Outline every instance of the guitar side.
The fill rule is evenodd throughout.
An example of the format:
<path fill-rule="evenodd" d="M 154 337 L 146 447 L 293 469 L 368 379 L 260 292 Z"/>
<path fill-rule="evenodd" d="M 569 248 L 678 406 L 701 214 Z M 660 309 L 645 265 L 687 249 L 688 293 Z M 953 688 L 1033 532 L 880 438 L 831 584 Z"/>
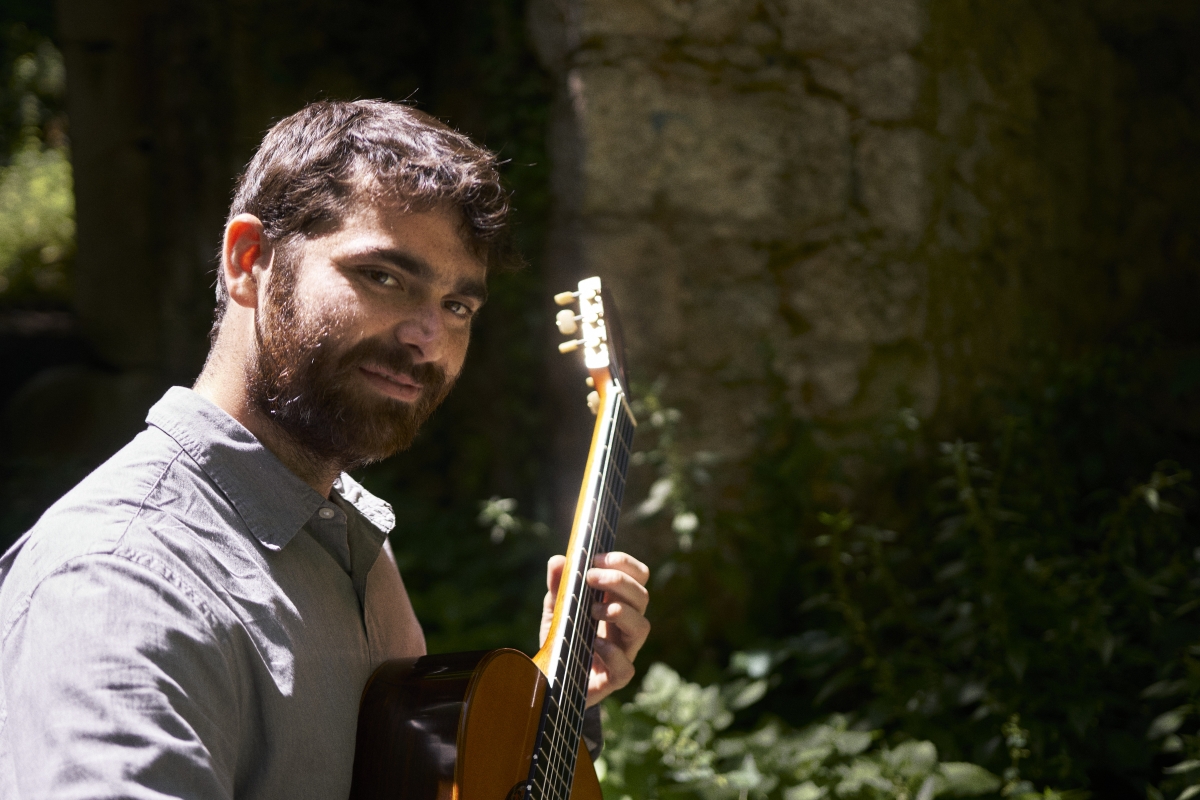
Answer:
<path fill-rule="evenodd" d="M 363 693 L 350 800 L 502 800 L 521 797 L 529 773 L 547 682 L 539 668 L 521 651 L 502 650 L 436 655 L 387 662 L 375 672 Z M 592 761 L 581 743 L 570 800 L 601 800 L 601 792 Z"/>

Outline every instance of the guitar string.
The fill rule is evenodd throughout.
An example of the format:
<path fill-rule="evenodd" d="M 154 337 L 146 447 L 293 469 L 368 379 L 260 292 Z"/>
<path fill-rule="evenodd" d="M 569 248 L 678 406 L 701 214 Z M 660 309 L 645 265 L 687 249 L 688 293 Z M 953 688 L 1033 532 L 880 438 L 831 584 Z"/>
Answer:
<path fill-rule="evenodd" d="M 567 750 L 572 739 L 573 721 L 567 716 L 575 710 L 564 703 L 570 696 L 569 689 L 578 695 L 579 689 L 574 662 L 577 658 L 578 630 L 573 623 L 591 593 L 581 581 L 575 585 L 582 586 L 582 596 L 570 598 L 576 605 L 568 619 L 568 638 L 564 645 L 565 654 L 560 651 L 559 685 L 556 689 L 556 701 L 555 708 L 557 715 L 554 737 L 551 741 L 550 761 L 555 769 L 553 793 L 556 798 L 569 791 L 573 769 L 572 758 L 575 754 Z M 602 504 L 594 502 L 599 498 L 594 498 L 591 518 L 588 523 L 588 534 L 578 555 L 579 563 L 575 564 L 577 579 L 582 581 L 592 556 L 592 549 L 596 542 L 595 511 L 603 508 Z M 607 437 L 605 451 L 602 455 L 600 487 L 605 484 L 610 469 L 611 437 Z"/>
<path fill-rule="evenodd" d="M 543 744 L 549 743 L 551 752 L 540 754 L 548 758 L 538 760 L 538 770 L 546 781 L 539 781 L 549 792 L 539 792 L 540 796 L 552 793 L 557 797 L 569 791 L 573 776 L 573 759 L 554 758 L 574 742 L 576 747 L 571 749 L 571 755 L 576 756 L 581 724 L 581 708 L 564 708 L 561 702 L 569 679 L 577 697 L 586 701 L 586 691 L 581 691 L 578 674 L 581 659 L 578 645 L 589 641 L 594 633 L 595 626 L 589 615 L 586 632 L 582 638 L 576 636 L 569 647 L 565 664 L 559 663 L 564 670 L 558 691 L 552 699 L 550 712 L 554 715 L 554 720 L 547 720 L 548 728 Z M 610 437 L 605 455 L 616 453 L 617 470 L 611 470 L 612 458 L 602 459 L 604 478 L 602 485 L 601 499 L 609 501 L 597 504 L 601 513 L 593 515 L 588 528 L 594 531 L 596 522 L 602 523 L 598 536 L 586 538 L 591 542 L 611 549 L 614 531 L 614 510 L 619 512 L 619 500 L 613 496 L 611 480 L 615 476 L 621 484 L 617 494 L 622 494 L 624 479 L 623 471 L 627 464 L 630 426 L 626 414 L 617 414 L 616 426 L 610 426 L 610 431 L 617 435 Z M 596 593 L 590 589 L 576 611 L 590 611 L 590 602 Z M 588 548 L 583 564 L 588 564 L 594 556 L 594 548 Z M 566 719 L 563 714 L 569 710 L 576 719 Z M 562 726 L 563 722 L 571 723 L 565 732 Z M 552 772 L 548 774 L 542 765 L 548 765 Z"/>
<path fill-rule="evenodd" d="M 544 744 L 548 742 L 553 746 L 545 759 L 537 759 L 537 771 L 549 781 L 541 782 L 557 796 L 569 791 L 573 777 L 573 767 L 582 725 L 582 707 L 586 702 L 586 692 L 580 684 L 580 675 L 585 676 L 590 669 L 590 660 L 581 650 L 590 651 L 596 624 L 590 617 L 590 602 L 598 600 L 598 592 L 589 589 L 576 607 L 575 611 L 589 613 L 582 636 L 574 635 L 565 659 L 558 659 L 563 670 L 559 689 L 551 699 L 551 713 L 555 718 L 548 721 Z M 615 456 L 602 459 L 601 503 L 595 504 L 599 512 L 592 515 L 588 530 L 595 530 L 595 523 L 601 523 L 597 536 L 588 536 L 586 540 L 600 548 L 590 547 L 582 564 L 589 564 L 597 551 L 611 548 L 615 538 L 615 524 L 619 511 L 633 428 L 632 422 L 627 413 L 618 413 L 615 425 L 610 427 L 611 435 L 605 455 Z M 573 708 L 561 704 L 568 682 L 575 689 Z M 554 758 L 568 748 L 572 758 Z M 554 772 L 548 773 L 542 766 L 547 764 Z M 569 724 L 564 732 L 562 725 L 563 721 Z M 574 633 L 580 633 L 576 629 L 568 628 Z M 610 469 L 614 462 L 617 469 Z"/>
<path fill-rule="evenodd" d="M 571 713 L 570 726 L 566 734 L 569 738 L 563 742 L 564 747 L 573 747 L 577 755 L 578 742 L 582 732 L 583 711 L 586 704 L 586 680 L 590 671 L 595 631 L 598 623 L 590 617 L 591 604 L 600 600 L 601 592 L 589 589 L 586 603 L 579 612 L 588 614 L 586 628 L 574 643 L 571 675 L 576 691 L 572 696 L 575 700 L 574 707 L 569 709 Z M 609 452 L 613 454 L 603 487 L 603 501 L 597 521 L 601 528 L 594 540 L 598 546 L 590 556 L 595 557 L 596 552 L 610 550 L 615 540 L 615 523 L 619 510 L 619 494 L 623 494 L 623 468 L 627 462 L 627 446 L 624 428 L 626 421 L 618 417 L 618 426 Z M 574 769 L 570 769 L 562 788 L 568 792 L 573 778 Z M 574 760 L 569 758 L 565 763 L 573 765 Z M 610 469 L 614 462 L 617 469 Z"/>
<path fill-rule="evenodd" d="M 571 642 L 568 638 L 560 644 L 556 661 L 557 685 L 551 687 L 551 703 L 548 711 L 551 717 L 547 724 L 551 729 L 542 741 L 543 746 L 548 745 L 548 751 L 543 754 L 543 774 L 548 780 L 539 795 L 544 796 L 551 795 L 556 798 L 561 795 L 567 766 L 563 761 L 562 754 L 564 711 L 561 701 L 564 697 L 564 687 L 568 676 Z M 586 509 L 587 527 L 581 551 L 577 553 L 577 562 L 571 565 L 574 586 L 580 587 L 580 565 L 578 560 L 581 556 L 586 560 L 588 547 L 593 539 L 594 523 L 594 497 L 588 497 L 593 506 Z M 574 613 L 577 609 L 571 607 L 577 599 L 573 593 L 566 596 L 567 605 L 564 629 L 569 636 L 574 633 Z M 605 441 L 605 451 L 600 454 L 601 484 L 608 470 L 609 441 Z M 564 663 L 564 648 L 566 652 L 567 663 Z M 605 409 L 607 418 L 609 409 Z"/>
<path fill-rule="evenodd" d="M 605 501 L 597 518 L 601 530 L 593 540 L 599 546 L 590 556 L 601 550 L 610 551 L 615 541 L 616 525 L 623 493 L 633 429 L 632 422 L 626 414 L 619 414 L 610 452 L 613 456 L 609 463 L 603 493 Z M 587 631 L 577 639 L 572 649 L 575 656 L 572 675 L 577 691 L 573 696 L 575 700 L 568 737 L 563 743 L 564 748 L 570 748 L 572 757 L 564 762 L 571 767 L 564 776 L 565 780 L 560 786 L 562 792 L 569 794 L 574 774 L 575 758 L 582 729 L 582 721 L 586 703 L 586 680 L 590 671 L 597 621 L 590 618 L 591 602 L 598 602 L 602 593 L 597 590 L 589 590 L 588 604 L 582 610 L 588 614 Z M 610 469 L 615 462 L 616 469 Z"/>
<path fill-rule="evenodd" d="M 572 783 L 586 697 L 585 680 L 590 671 L 596 621 L 590 618 L 591 605 L 600 600 L 600 592 L 587 588 L 583 597 L 579 597 L 575 612 L 588 614 L 584 629 L 570 628 L 573 634 L 565 659 L 560 657 L 562 680 L 551 707 L 554 718 L 548 737 L 551 750 L 543 764 L 548 762 L 554 774 L 549 774 L 538 765 L 544 777 L 556 779 L 550 781 L 554 797 L 566 797 Z M 596 522 L 601 526 L 596 536 L 588 536 L 590 545 L 582 564 L 584 574 L 597 553 L 610 550 L 615 540 L 615 526 L 623 494 L 633 429 L 632 421 L 624 408 L 619 405 L 620 410 L 613 425 L 603 461 L 600 501 L 588 529 L 595 530 Z M 576 701 L 567 706 L 562 703 L 568 686 L 575 690 L 569 696 Z"/>

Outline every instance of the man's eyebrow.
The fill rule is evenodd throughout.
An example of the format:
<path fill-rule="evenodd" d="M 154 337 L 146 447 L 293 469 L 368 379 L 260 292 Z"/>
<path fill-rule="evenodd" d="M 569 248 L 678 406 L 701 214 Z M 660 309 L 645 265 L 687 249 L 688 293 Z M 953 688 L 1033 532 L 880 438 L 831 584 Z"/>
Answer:
<path fill-rule="evenodd" d="M 428 263 L 401 250 L 390 248 L 376 248 L 368 247 L 348 253 L 343 260 L 350 261 L 365 261 L 372 260 L 385 262 L 418 278 L 425 279 L 432 277 L 433 270 Z"/>
<path fill-rule="evenodd" d="M 369 248 L 347 254 L 346 261 L 374 260 L 383 261 L 422 280 L 431 280 L 435 272 L 428 262 L 403 251 L 392 248 Z M 481 305 L 486 302 L 488 295 L 485 282 L 467 279 L 454 288 L 456 293 L 477 300 Z"/>
<path fill-rule="evenodd" d="M 456 290 L 457 293 L 468 297 L 477 300 L 481 306 L 487 301 L 488 295 L 486 285 L 483 281 L 479 281 L 469 280 L 460 285 Z"/>

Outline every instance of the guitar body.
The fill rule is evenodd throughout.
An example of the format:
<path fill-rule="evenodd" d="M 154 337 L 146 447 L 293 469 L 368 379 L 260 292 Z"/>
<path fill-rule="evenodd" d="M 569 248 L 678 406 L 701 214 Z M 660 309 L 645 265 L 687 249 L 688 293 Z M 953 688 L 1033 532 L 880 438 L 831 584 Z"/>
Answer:
<path fill-rule="evenodd" d="M 387 662 L 375 672 L 364 690 L 359 718 L 351 800 L 502 800 L 521 797 L 528 778 L 548 683 L 544 675 L 529 657 L 517 650 L 502 650 L 436 655 Z M 571 792 L 571 800 L 601 800 L 601 791 L 592 762 L 581 742 Z"/>
<path fill-rule="evenodd" d="M 589 676 L 598 626 L 590 611 L 604 593 L 587 585 L 585 576 L 598 555 L 612 550 L 636 421 L 625 399 L 625 377 L 617 323 L 610 299 L 603 294 L 597 277 L 579 283 L 579 291 L 555 296 L 556 303 L 568 305 L 579 299 L 579 315 L 564 309 L 556 319 L 563 334 L 581 331 L 582 337 L 559 348 L 565 352 L 582 346 L 593 392 L 588 401 L 597 417 L 553 613 L 545 643 L 534 658 L 510 649 L 432 656 L 387 662 L 378 668 L 365 686 L 360 707 L 350 800 L 601 800 L 600 784 L 581 737 Z"/>

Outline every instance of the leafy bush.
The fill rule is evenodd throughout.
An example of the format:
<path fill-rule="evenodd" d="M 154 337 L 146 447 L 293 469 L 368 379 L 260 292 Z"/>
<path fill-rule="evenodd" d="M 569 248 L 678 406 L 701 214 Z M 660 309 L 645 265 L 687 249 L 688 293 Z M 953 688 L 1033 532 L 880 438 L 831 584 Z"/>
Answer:
<path fill-rule="evenodd" d="M 65 70 L 62 57 L 50 41 L 19 27 L 7 32 L 8 46 L 20 52 L 9 65 L 8 86 L 0 95 L 0 107 L 13 115 L 0 126 L 0 137 L 12 150 L 0 154 L 0 258 L 0 298 L 35 294 L 65 297 L 68 280 L 68 269 L 75 243 L 73 179 L 65 133 L 65 119 L 57 110 L 65 94 Z"/>
<path fill-rule="evenodd" d="M 650 667 L 633 702 L 605 701 L 605 751 L 596 764 L 606 799 L 700 796 L 706 800 L 746 800 L 751 797 L 790 800 L 820 800 L 825 797 L 870 800 L 928 800 L 944 796 L 959 797 L 1000 794 L 1008 798 L 1069 797 L 1050 789 L 1037 794 L 1029 782 L 1021 780 L 1015 765 L 1027 751 L 1022 750 L 1025 733 L 1013 719 L 1006 726 L 1014 761 L 1004 780 L 974 763 L 940 762 L 933 742 L 907 740 L 891 747 L 883 742 L 880 733 L 837 713 L 797 731 L 768 716 L 753 732 L 730 732 L 735 712 L 758 705 L 769 683 L 762 672 L 770 662 L 769 654 L 739 654 L 733 662 L 749 674 L 722 685 L 702 686 L 682 680 L 677 673 L 659 662 Z"/>
<path fill-rule="evenodd" d="M 9 166 L 0 168 L 0 294 L 19 290 L 61 293 L 66 289 L 65 263 L 74 248 L 74 202 L 71 167 L 65 150 L 44 147 L 36 139 L 31 137 L 13 156 Z"/>
<path fill-rule="evenodd" d="M 687 457 L 661 453 L 645 460 L 672 489 L 660 505 L 676 518 L 685 508 L 699 519 L 690 551 L 679 547 L 658 565 L 649 656 L 688 669 L 689 679 L 713 684 L 722 658 L 737 650 L 762 649 L 780 666 L 762 704 L 793 728 L 804 729 L 838 712 L 885 733 L 884 741 L 928 740 L 944 758 L 980 764 L 997 773 L 1012 767 L 1003 726 L 1018 713 L 1028 733 L 1022 772 L 1039 784 L 1089 787 L 1101 796 L 1179 796 L 1200 778 L 1200 655 L 1195 614 L 1200 613 L 1200 540 L 1192 522 L 1194 449 L 1146 406 L 1153 386 L 1165 384 L 1156 344 L 1150 341 L 1071 361 L 1046 355 L 964 426 L 975 441 L 944 440 L 903 409 L 878 421 L 871 442 L 835 451 L 815 446 L 812 426 L 783 414 L 765 422 L 747 493 L 734 502 L 686 482 Z M 683 439 L 678 423 L 649 453 Z M 732 728 L 747 733 L 758 720 L 738 714 Z"/>

